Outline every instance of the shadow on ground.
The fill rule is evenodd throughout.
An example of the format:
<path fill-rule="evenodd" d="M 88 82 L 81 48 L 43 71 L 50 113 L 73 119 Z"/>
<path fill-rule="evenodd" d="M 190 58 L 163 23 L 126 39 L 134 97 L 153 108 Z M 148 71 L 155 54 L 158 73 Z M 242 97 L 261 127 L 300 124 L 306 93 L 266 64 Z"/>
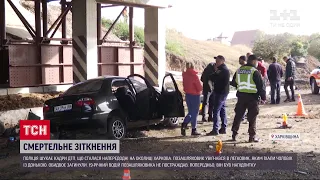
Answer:
<path fill-rule="evenodd" d="M 310 156 L 305 153 L 300 153 L 298 156 L 298 170 L 303 171 L 299 173 L 291 171 L 254 171 L 235 169 L 222 171 L 222 170 L 167 170 L 141 170 L 131 169 L 131 178 L 134 179 L 304 179 L 319 178 L 320 176 L 319 169 L 320 171 L 320 154 L 314 154 Z M 192 137 L 184 137 L 176 136 L 178 137 L 156 138 L 150 138 L 126 139 L 121 142 L 121 153 L 134 154 L 189 154 L 194 154 L 198 153 L 205 154 L 214 154 L 214 149 L 208 147 L 215 144 L 216 140 L 205 142 L 198 142 L 186 141 Z M 0 173 L 1 179 L 121 179 L 124 170 L 83 171 L 71 171 L 49 172 L 31 172 L 21 171 L 19 167 L 19 158 L 18 147 L 12 147 L 9 151 L 9 156 L 0 160 Z M 252 153 L 268 153 L 273 152 L 269 149 L 257 149 L 253 147 L 246 148 L 237 146 L 239 144 L 237 143 L 225 141 L 223 149 L 223 153 L 226 154 L 237 153 L 241 154 Z M 238 142 L 241 143 L 248 143 L 246 142 Z"/>

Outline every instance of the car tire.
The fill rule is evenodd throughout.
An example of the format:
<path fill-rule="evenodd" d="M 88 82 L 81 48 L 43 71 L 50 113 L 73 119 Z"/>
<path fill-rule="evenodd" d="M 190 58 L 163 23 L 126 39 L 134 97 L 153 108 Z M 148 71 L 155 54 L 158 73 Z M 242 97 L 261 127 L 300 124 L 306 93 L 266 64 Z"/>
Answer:
<path fill-rule="evenodd" d="M 169 127 L 177 127 L 179 124 L 179 118 L 177 117 L 171 117 L 169 118 L 165 118 L 164 120 L 164 124 Z"/>
<path fill-rule="evenodd" d="M 124 120 L 118 116 L 114 115 L 108 121 L 107 130 L 108 138 L 111 139 L 119 140 L 125 138 L 126 134 L 126 124 Z"/>
<path fill-rule="evenodd" d="M 309 84 L 311 84 L 311 88 L 312 94 L 318 94 L 319 92 L 319 87 L 318 87 L 315 79 L 313 79 L 315 78 L 311 79 L 311 83 Z"/>

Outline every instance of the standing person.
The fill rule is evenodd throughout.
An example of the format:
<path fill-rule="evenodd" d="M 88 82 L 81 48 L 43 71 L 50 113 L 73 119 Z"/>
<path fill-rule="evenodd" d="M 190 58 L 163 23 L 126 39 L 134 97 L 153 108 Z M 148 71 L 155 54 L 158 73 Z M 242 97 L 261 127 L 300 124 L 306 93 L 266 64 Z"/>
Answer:
<path fill-rule="evenodd" d="M 202 114 L 202 120 L 203 122 L 212 121 L 212 110 L 213 108 L 212 101 L 210 101 L 212 89 L 212 83 L 210 79 L 210 77 L 214 72 L 214 65 L 216 65 L 212 62 L 213 63 L 209 63 L 202 73 L 201 80 L 203 83 L 203 88 L 202 92 L 203 96 L 202 109 L 201 116 Z M 208 121 L 206 118 L 206 113 L 208 113 Z M 207 109 L 207 104 L 209 104 L 209 106 Z"/>
<path fill-rule="evenodd" d="M 194 69 L 194 65 L 191 63 L 187 63 L 186 65 L 186 69 L 187 70 L 182 73 L 183 81 L 183 87 L 185 92 L 185 96 L 186 102 L 188 109 L 188 113 L 184 119 L 184 120 L 181 126 L 181 133 L 184 137 L 186 134 L 186 128 L 189 122 L 191 122 L 192 127 L 192 131 L 191 135 L 199 135 L 201 134 L 197 132 L 197 117 L 199 112 L 200 100 L 200 95 L 202 90 L 202 86 L 198 76 L 198 74 Z"/>
<path fill-rule="evenodd" d="M 249 142 L 259 142 L 259 140 L 256 136 L 256 119 L 259 112 L 259 96 L 264 104 L 266 100 L 266 93 L 261 74 L 256 68 L 258 65 L 257 57 L 254 55 L 250 55 L 247 61 L 247 64 L 241 67 L 237 72 L 236 85 L 237 83 L 237 94 L 238 100 L 235 109 L 235 116 L 231 131 L 233 132 L 232 136 L 232 140 L 235 141 L 238 134 L 238 131 L 240 126 L 241 120 L 246 110 L 248 110 L 247 116 L 249 123 Z"/>
<path fill-rule="evenodd" d="M 264 60 L 260 57 L 259 59 L 258 57 L 258 65 L 257 69 L 260 73 L 262 77 L 263 80 L 265 81 L 267 77 L 267 69 L 264 64 Z"/>
<path fill-rule="evenodd" d="M 226 100 L 229 93 L 230 79 L 230 72 L 225 63 L 225 59 L 223 56 L 219 55 L 219 56 L 213 58 L 216 59 L 216 63 L 214 67 L 215 68 L 215 72 L 211 77 L 211 79 L 214 85 L 213 92 L 213 130 L 209 133 L 206 135 L 211 135 L 226 134 L 227 119 L 226 110 Z M 219 129 L 218 120 L 218 116 L 220 116 L 221 122 L 221 127 L 219 131 Z"/>
<path fill-rule="evenodd" d="M 283 76 L 283 70 L 281 65 L 277 63 L 277 61 L 276 57 L 272 57 L 271 59 L 273 63 L 269 65 L 269 67 L 267 71 L 267 73 L 271 88 L 271 104 L 279 104 L 280 102 L 280 96 L 281 80 Z M 275 92 L 276 94 L 276 100 L 275 97 Z"/>
<path fill-rule="evenodd" d="M 292 58 L 288 58 L 286 55 L 283 59 L 286 63 L 285 80 L 285 82 L 284 87 L 287 98 L 286 99 L 284 102 L 288 102 L 295 101 L 295 91 L 294 87 L 295 77 L 295 72 L 296 68 L 295 63 Z M 290 97 L 288 89 L 288 86 L 290 86 L 291 94 L 291 99 Z"/>
<path fill-rule="evenodd" d="M 247 65 L 247 56 L 250 56 L 251 55 L 246 54 L 248 55 L 246 56 L 240 56 L 239 59 L 239 63 L 241 66 L 241 67 L 245 65 L 246 63 Z M 236 79 L 237 70 L 234 74 L 233 78 L 230 84 L 231 85 L 236 88 L 237 88 Z M 247 115 L 245 113 L 242 119 L 243 123 L 245 124 L 249 123 L 245 120 Z"/>
<path fill-rule="evenodd" d="M 266 89 L 267 77 L 267 69 L 264 65 L 264 60 L 260 57 L 258 57 L 258 65 L 257 69 L 260 73 L 262 77 L 263 83 L 263 84 L 265 87 Z"/>
<path fill-rule="evenodd" d="M 240 56 L 239 59 L 239 64 L 242 66 L 246 64 L 247 63 L 247 59 L 246 56 L 242 55 L 244 56 Z"/>

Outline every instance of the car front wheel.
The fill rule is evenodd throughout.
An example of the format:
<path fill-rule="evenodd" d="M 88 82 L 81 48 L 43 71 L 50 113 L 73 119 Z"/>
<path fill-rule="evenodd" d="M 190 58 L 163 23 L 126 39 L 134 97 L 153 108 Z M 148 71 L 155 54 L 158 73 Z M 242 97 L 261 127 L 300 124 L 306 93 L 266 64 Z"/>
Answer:
<path fill-rule="evenodd" d="M 319 92 L 319 88 L 317 84 L 315 79 L 311 79 L 311 88 L 312 94 L 318 94 Z"/>
<path fill-rule="evenodd" d="M 126 134 L 126 128 L 125 121 L 121 118 L 117 116 L 113 116 L 108 122 L 108 136 L 110 139 L 114 139 L 119 140 L 125 138 Z"/>
<path fill-rule="evenodd" d="M 177 117 L 169 117 L 171 118 L 166 118 L 164 119 L 164 123 L 166 126 L 173 127 L 177 127 L 179 124 L 179 118 Z"/>

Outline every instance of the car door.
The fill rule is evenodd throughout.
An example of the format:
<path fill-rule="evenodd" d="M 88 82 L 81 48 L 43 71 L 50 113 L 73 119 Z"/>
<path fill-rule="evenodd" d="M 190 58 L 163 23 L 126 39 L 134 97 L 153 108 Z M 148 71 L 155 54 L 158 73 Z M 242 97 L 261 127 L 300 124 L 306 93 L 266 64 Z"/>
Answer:
<path fill-rule="evenodd" d="M 142 76 L 137 74 L 134 74 L 127 77 L 128 81 L 132 86 L 135 92 L 134 91 L 135 99 L 135 104 L 139 118 L 143 120 L 148 120 L 152 118 L 153 110 L 152 110 L 154 106 L 152 99 L 154 96 L 153 88 L 149 82 Z"/>
<path fill-rule="evenodd" d="M 164 117 L 183 117 L 185 116 L 185 112 L 183 103 L 183 99 L 182 94 L 179 90 L 176 82 L 172 74 L 171 73 L 167 74 L 166 74 L 163 80 L 161 94 L 159 100 L 160 106 L 160 110 Z"/>

